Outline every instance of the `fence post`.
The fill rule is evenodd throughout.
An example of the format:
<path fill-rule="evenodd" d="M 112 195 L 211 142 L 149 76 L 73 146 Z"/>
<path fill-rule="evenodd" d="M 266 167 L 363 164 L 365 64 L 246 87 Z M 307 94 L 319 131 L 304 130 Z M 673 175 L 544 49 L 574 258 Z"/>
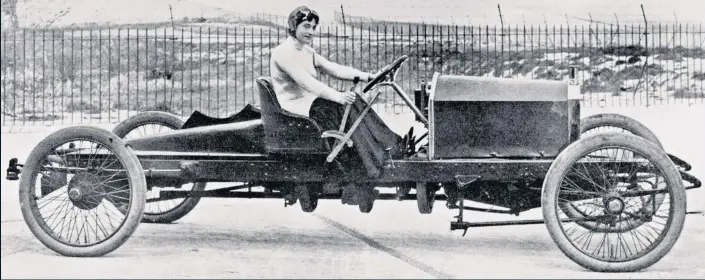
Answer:
<path fill-rule="evenodd" d="M 181 44 L 181 100 L 180 111 L 183 116 L 188 109 L 221 114 L 221 90 L 224 95 L 224 110 L 229 111 L 230 101 L 237 106 L 256 101 L 255 75 L 266 75 L 268 66 L 266 53 L 275 40 L 272 36 L 279 38 L 279 28 L 256 32 L 253 26 L 244 26 L 239 34 L 225 29 L 225 57 L 212 62 L 207 56 L 211 53 L 221 54 L 222 28 L 211 29 L 191 28 L 190 48 L 183 28 L 179 39 L 173 23 L 171 37 L 163 30 L 144 28 L 135 29 L 137 35 L 130 34 L 133 30 L 117 28 L 117 32 L 97 30 L 95 38 L 91 29 L 63 31 L 58 30 L 22 29 L 16 34 L 2 33 L 3 78 L 2 85 L 2 125 L 59 124 L 54 115 L 61 116 L 61 123 L 72 124 L 91 122 L 100 114 L 99 122 L 114 121 L 112 109 L 118 109 L 117 121 L 121 121 L 123 112 L 165 106 L 176 111 L 175 82 L 178 61 L 177 44 Z M 489 25 L 479 27 L 477 37 L 474 26 L 457 24 L 366 21 L 336 25 L 334 36 L 329 25 L 327 33 L 321 29 L 318 44 L 327 44 L 327 54 L 337 61 L 369 70 L 398 55 L 397 51 L 414 53 L 408 71 L 400 72 L 399 81 L 407 87 L 427 79 L 430 71 L 448 71 L 455 74 L 485 75 L 492 73 L 499 77 L 517 77 L 516 67 L 503 64 L 517 55 L 533 59 L 539 53 L 547 53 L 549 60 L 556 57 L 551 55 L 563 51 L 579 52 L 594 59 L 598 49 L 621 48 L 627 45 L 638 45 L 643 62 L 641 66 L 628 62 L 615 67 L 609 64 L 603 67 L 617 72 L 628 66 L 636 76 L 641 71 L 641 77 L 634 88 L 611 89 L 612 83 L 605 83 L 610 89 L 601 90 L 597 87 L 585 87 L 582 93 L 583 103 L 597 98 L 599 106 L 614 105 L 646 106 L 675 102 L 703 103 L 702 61 L 691 64 L 664 57 L 692 56 L 696 52 L 702 52 L 702 26 L 674 23 L 665 29 L 649 24 L 643 4 L 641 10 L 644 25 L 596 22 L 591 18 L 583 27 L 555 25 L 549 30 L 548 25 L 538 28 L 538 44 L 534 47 L 534 28 L 523 24 L 521 37 L 518 26 L 504 30 L 504 19 L 499 5 L 501 23 L 490 32 Z M 590 58 L 583 80 L 604 84 L 604 79 L 587 77 L 597 74 L 597 61 Z M 662 73 L 652 73 L 656 53 L 662 55 L 660 64 L 668 69 Z M 162 67 L 167 78 L 153 77 L 150 71 L 160 71 Z M 652 84 L 656 79 L 651 75 L 663 75 L 664 85 Z M 225 81 L 210 79 L 211 67 L 216 67 L 213 77 L 225 77 Z M 387 100 L 396 112 L 397 95 Z M 268 15 L 259 21 L 271 25 L 273 15 Z M 479 55 L 474 54 L 476 42 L 480 44 Z M 227 46 L 234 40 L 235 53 Z M 122 77 L 122 71 L 126 71 L 127 83 Z M 331 86 L 341 82 L 330 79 Z M 235 72 L 228 69 L 232 62 Z M 667 45 L 661 42 L 665 34 Z M 186 64 L 187 56 L 191 56 L 190 63 Z M 346 33 L 349 25 L 352 33 Z M 150 95 L 150 87 L 156 90 Z"/>

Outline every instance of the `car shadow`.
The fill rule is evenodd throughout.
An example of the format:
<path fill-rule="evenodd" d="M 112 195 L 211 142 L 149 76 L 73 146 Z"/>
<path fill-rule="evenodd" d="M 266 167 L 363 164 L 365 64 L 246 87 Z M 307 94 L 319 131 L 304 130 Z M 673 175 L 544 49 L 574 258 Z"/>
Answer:
<path fill-rule="evenodd" d="M 315 257 L 322 252 L 335 252 L 335 254 L 350 255 L 369 252 L 371 249 L 365 241 L 342 232 L 328 230 L 279 228 L 275 227 L 242 229 L 220 228 L 207 225 L 187 223 L 176 223 L 172 224 L 142 224 L 126 243 L 116 250 L 98 258 L 113 259 L 185 256 L 211 252 L 222 254 L 239 254 L 244 251 L 303 252 Z M 385 252 L 400 255 L 413 260 L 415 255 L 432 253 L 437 254 L 492 257 L 525 258 L 531 262 L 540 262 L 543 268 L 565 270 L 580 273 L 591 273 L 590 271 L 575 264 L 565 257 L 548 236 L 537 233 L 521 234 L 495 236 L 487 235 L 481 232 L 474 233 L 470 232 L 464 237 L 457 235 L 425 233 L 385 233 L 364 233 L 365 237 L 386 248 Z M 65 258 L 40 244 L 32 235 L 27 236 L 22 250 L 45 256 Z M 643 272 L 670 272 L 668 268 L 653 267 Z"/>
<path fill-rule="evenodd" d="M 221 250 L 238 250 L 279 248 L 313 250 L 313 248 L 326 248 L 341 252 L 351 253 L 368 249 L 364 241 L 339 231 L 319 230 L 310 229 L 300 230 L 273 227 L 266 229 L 259 228 L 245 229 L 220 228 L 197 224 L 179 223 L 166 225 L 154 224 L 143 224 L 128 243 L 136 243 L 147 248 L 156 248 L 175 246 L 186 248 L 196 248 L 207 246 Z M 513 235 L 508 239 L 506 235 L 500 236 L 491 236 L 470 232 L 463 238 L 459 232 L 457 235 L 425 233 L 365 233 L 363 238 L 372 240 L 384 246 L 398 250 L 417 250 L 438 253 L 455 253 L 462 254 L 474 252 L 481 252 L 496 256 L 509 255 L 544 255 L 549 254 L 558 256 L 560 252 L 547 234 Z"/>

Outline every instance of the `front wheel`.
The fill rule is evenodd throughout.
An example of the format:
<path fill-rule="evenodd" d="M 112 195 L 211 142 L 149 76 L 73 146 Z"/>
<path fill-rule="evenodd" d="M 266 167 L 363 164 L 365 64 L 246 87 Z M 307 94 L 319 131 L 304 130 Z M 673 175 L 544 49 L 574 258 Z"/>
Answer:
<path fill-rule="evenodd" d="M 682 232 L 686 210 L 686 194 L 680 174 L 665 152 L 656 145 L 643 138 L 623 133 L 605 133 L 581 139 L 568 147 L 558 156 L 549 169 L 544 182 L 542 193 L 542 208 L 546 226 L 551 237 L 565 255 L 580 265 L 593 271 L 608 272 L 632 272 L 647 268 L 659 261 L 672 249 Z M 582 208 L 579 216 L 564 213 L 565 204 L 575 205 Z M 638 178 L 651 180 L 644 185 L 633 184 Z M 585 222 L 593 225 L 586 228 Z"/>
<path fill-rule="evenodd" d="M 108 131 L 88 126 L 80 126 L 59 130 L 41 141 L 30 154 L 25 164 L 20 182 L 19 196 L 22 214 L 26 223 L 31 231 L 45 246 L 62 255 L 76 257 L 94 257 L 104 255 L 113 251 L 125 243 L 136 229 L 144 212 L 146 180 L 138 159 L 119 137 Z"/>

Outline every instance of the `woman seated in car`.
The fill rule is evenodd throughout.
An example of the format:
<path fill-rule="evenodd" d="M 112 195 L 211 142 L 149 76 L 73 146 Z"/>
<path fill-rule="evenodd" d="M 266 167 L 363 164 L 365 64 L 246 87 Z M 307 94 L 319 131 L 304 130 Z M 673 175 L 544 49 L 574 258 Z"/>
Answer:
<path fill-rule="evenodd" d="M 273 49 L 271 55 L 270 70 L 274 91 L 282 108 L 288 112 L 312 118 L 321 126 L 323 130 L 338 130 L 343 117 L 346 105 L 352 104 L 345 130 L 347 131 L 363 110 L 367 103 L 357 94 L 351 91 L 341 92 L 332 88 L 318 80 L 319 71 L 342 80 L 352 80 L 357 76 L 363 81 L 372 81 L 377 74 L 368 73 L 332 62 L 318 54 L 310 45 L 319 22 L 319 17 L 316 12 L 302 6 L 292 11 L 288 20 L 288 37 L 283 43 Z M 404 154 L 404 139 L 393 132 L 373 110 L 369 110 L 351 137 L 356 152 L 348 155 L 342 152 L 337 159 L 347 166 L 363 163 L 370 177 L 377 177 L 381 172 L 380 168 L 389 157 L 397 158 Z M 390 149 L 390 155 L 386 154 L 385 149 Z"/>

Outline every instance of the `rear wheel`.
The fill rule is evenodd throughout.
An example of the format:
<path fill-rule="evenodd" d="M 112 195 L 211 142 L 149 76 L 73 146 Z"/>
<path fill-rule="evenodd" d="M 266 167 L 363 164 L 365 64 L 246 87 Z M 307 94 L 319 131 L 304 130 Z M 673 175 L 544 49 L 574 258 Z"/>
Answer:
<path fill-rule="evenodd" d="M 607 133 L 581 139 L 568 147 L 558 156 L 549 169 L 544 182 L 542 197 L 542 210 L 549 234 L 564 254 L 580 265 L 593 271 L 610 272 L 629 272 L 642 270 L 656 263 L 668 253 L 677 241 L 683 228 L 686 208 L 686 195 L 680 174 L 665 152 L 653 143 L 637 136 L 620 133 Z M 584 209 L 578 216 L 565 213 L 563 204 L 578 205 Z M 635 178 L 651 179 L 650 184 L 636 185 L 629 182 Z M 600 155 L 613 155 L 606 158 Z"/>
<path fill-rule="evenodd" d="M 146 199 L 144 190 L 146 182 L 139 160 L 132 151 L 124 142 L 109 131 L 93 127 L 80 126 L 59 130 L 41 141 L 28 157 L 21 176 L 19 194 L 21 209 L 24 219 L 32 233 L 45 245 L 52 250 L 62 255 L 76 257 L 93 257 L 107 254 L 124 244 L 136 229 L 143 214 Z M 38 181 L 41 187 L 37 189 Z"/>
<path fill-rule="evenodd" d="M 158 111 L 148 111 L 133 116 L 120 123 L 113 131 L 118 136 L 126 140 L 147 136 L 172 130 L 180 129 L 184 123 L 178 116 L 170 113 Z M 143 222 L 154 223 L 172 223 L 182 218 L 193 210 L 200 200 L 200 196 L 190 196 L 185 198 L 178 198 L 167 200 L 161 200 L 147 203 L 144 215 Z M 186 189 L 190 187 L 191 191 L 202 191 L 206 188 L 206 183 L 200 182 L 176 186 L 164 186 L 158 185 L 148 186 L 147 199 L 157 199 L 159 196 L 159 191 L 165 189 Z"/>

